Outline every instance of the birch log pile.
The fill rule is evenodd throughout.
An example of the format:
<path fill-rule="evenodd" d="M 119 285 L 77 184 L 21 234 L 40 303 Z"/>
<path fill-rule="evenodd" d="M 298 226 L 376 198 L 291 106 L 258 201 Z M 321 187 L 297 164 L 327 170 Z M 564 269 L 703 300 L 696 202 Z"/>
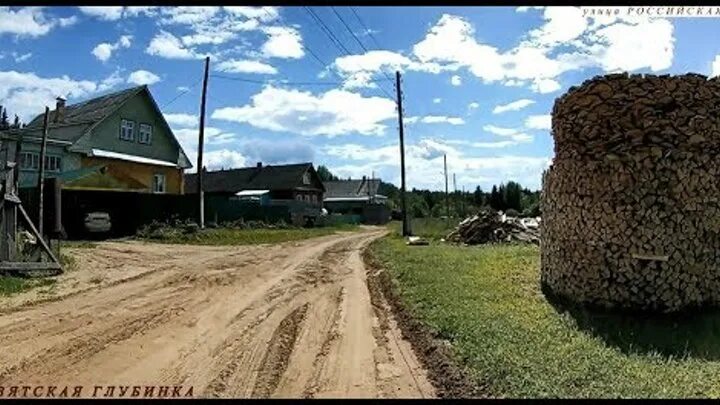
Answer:
<path fill-rule="evenodd" d="M 614 74 L 596 77 L 572 88 L 555 102 L 552 113 L 552 134 L 555 142 L 553 163 L 544 174 L 541 201 L 541 282 L 556 294 L 576 301 L 601 307 L 666 312 L 720 303 L 720 81 L 695 74 L 672 76 Z"/>

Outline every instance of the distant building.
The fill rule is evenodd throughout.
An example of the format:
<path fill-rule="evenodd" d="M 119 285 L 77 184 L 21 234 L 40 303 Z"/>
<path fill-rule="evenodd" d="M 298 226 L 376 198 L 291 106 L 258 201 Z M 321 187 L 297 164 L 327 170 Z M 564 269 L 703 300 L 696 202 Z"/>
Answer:
<path fill-rule="evenodd" d="M 358 217 L 359 221 L 364 223 L 381 224 L 387 222 L 390 216 L 390 212 L 387 203 L 388 198 L 384 195 L 378 194 L 380 183 L 380 179 L 368 179 L 364 177 L 359 180 L 349 180 L 327 181 L 323 182 L 326 191 L 324 196 L 323 205 L 329 214 L 352 215 Z"/>
<path fill-rule="evenodd" d="M 320 215 L 325 189 L 321 180 L 311 163 L 306 163 L 282 165 L 263 165 L 259 161 L 255 167 L 251 167 L 213 171 L 205 171 L 203 175 L 203 189 L 206 196 L 216 199 L 220 198 L 232 201 L 254 202 L 261 206 L 288 206 L 292 217 L 299 217 L 298 221 L 313 222 Z M 186 193 L 190 194 L 197 193 L 197 173 L 185 174 Z"/>

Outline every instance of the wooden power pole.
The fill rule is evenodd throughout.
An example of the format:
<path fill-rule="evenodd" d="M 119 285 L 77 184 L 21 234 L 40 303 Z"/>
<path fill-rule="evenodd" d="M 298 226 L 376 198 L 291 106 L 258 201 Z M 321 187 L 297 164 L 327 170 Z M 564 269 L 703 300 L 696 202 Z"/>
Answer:
<path fill-rule="evenodd" d="M 402 236 L 409 236 L 410 232 L 407 215 L 406 196 L 405 158 L 404 149 L 404 139 L 403 116 L 402 100 L 401 79 L 400 71 L 396 71 L 396 93 L 398 113 L 399 132 L 400 144 L 401 179 L 401 199 L 402 221 L 403 222 L 402 229 Z"/>
<path fill-rule="evenodd" d="M 48 132 L 49 118 L 49 107 L 46 106 L 43 125 L 43 134 L 40 151 L 39 171 L 38 180 L 38 232 L 40 237 L 44 238 L 44 179 L 46 166 L 45 161 Z"/>
<path fill-rule="evenodd" d="M 445 189 L 446 211 L 446 221 L 449 222 L 449 200 L 448 185 L 447 164 L 446 154 L 444 154 L 444 169 L 445 185 Z"/>
<path fill-rule="evenodd" d="M 205 228 L 204 217 L 204 199 L 203 176 L 203 158 L 204 136 L 205 113 L 209 64 L 209 57 L 206 57 L 201 101 L 201 105 L 199 127 L 198 156 L 197 159 L 197 170 L 198 176 L 197 180 L 199 204 L 199 228 Z"/>

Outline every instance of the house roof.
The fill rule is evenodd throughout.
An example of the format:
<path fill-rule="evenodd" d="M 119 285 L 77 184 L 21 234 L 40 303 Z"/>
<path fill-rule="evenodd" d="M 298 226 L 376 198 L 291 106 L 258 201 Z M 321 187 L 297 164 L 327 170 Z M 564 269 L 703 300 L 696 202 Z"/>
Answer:
<path fill-rule="evenodd" d="M 380 183 L 380 179 L 361 179 L 359 180 L 350 180 L 328 181 L 322 182 L 326 189 L 325 198 L 337 199 L 341 198 L 345 199 L 346 198 L 352 199 L 360 197 L 376 196 Z"/>
<path fill-rule="evenodd" d="M 312 169 L 312 162 L 284 165 L 271 165 L 259 167 L 250 167 L 209 172 L 205 172 L 203 178 L 204 192 L 230 192 L 235 193 L 242 190 L 272 190 L 295 189 L 301 183 L 303 175 L 308 169 Z M 185 189 L 189 192 L 195 192 L 197 188 L 197 173 L 185 174 Z"/>
<path fill-rule="evenodd" d="M 53 109 L 50 113 L 50 121 L 49 128 L 99 122 L 115 111 L 121 104 L 147 87 L 146 85 L 142 85 L 112 93 L 71 105 L 65 106 L 65 115 L 61 123 L 54 123 L 53 121 L 57 111 Z M 29 130 L 38 129 L 42 129 L 44 118 L 44 112 L 35 117 L 25 128 Z"/>

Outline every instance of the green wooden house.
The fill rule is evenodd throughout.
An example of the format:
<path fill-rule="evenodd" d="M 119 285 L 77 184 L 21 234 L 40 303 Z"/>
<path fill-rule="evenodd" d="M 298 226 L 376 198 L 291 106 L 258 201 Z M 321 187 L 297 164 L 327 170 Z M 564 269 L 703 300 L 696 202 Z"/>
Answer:
<path fill-rule="evenodd" d="M 67 106 L 64 99 L 58 97 L 55 109 L 50 112 L 49 127 L 45 161 L 46 177 L 61 177 L 64 189 L 112 190 L 180 194 L 184 193 L 184 170 L 192 166 L 152 96 L 146 85 L 127 89 Z M 39 114 L 24 129 L 1 132 L 2 152 L 10 160 L 14 160 L 16 139 L 22 139 L 20 159 L 20 187 L 34 187 L 37 183 L 44 114 Z"/>

